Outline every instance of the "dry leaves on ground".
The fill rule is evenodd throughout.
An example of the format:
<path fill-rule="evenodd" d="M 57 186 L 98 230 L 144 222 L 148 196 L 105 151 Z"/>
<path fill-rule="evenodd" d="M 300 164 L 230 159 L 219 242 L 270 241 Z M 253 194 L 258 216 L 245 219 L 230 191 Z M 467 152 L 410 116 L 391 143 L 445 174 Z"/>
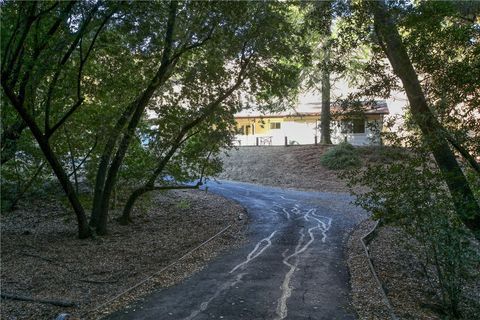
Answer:
<path fill-rule="evenodd" d="M 9 293 L 41 299 L 74 301 L 78 306 L 72 308 L 58 307 L 46 304 L 8 300 L 2 300 L 2 319 L 50 319 L 60 312 L 66 312 L 88 319 L 96 319 L 123 306 L 153 290 L 174 284 L 198 270 L 217 254 L 244 241 L 243 232 L 246 220 L 242 207 L 221 197 L 198 190 L 174 191 L 156 194 L 150 204 L 141 212 L 137 210 L 133 212 L 134 225 L 122 226 L 111 220 L 109 235 L 95 239 L 80 240 L 76 238 L 76 225 L 66 213 L 64 208 L 54 201 L 36 200 L 24 204 L 22 208 L 2 217 L 1 251 L 2 261 L 1 276 L 3 293 Z M 187 252 L 205 241 L 230 224 L 231 228 L 172 267 L 134 290 L 94 312 L 96 308 L 179 258 Z"/>

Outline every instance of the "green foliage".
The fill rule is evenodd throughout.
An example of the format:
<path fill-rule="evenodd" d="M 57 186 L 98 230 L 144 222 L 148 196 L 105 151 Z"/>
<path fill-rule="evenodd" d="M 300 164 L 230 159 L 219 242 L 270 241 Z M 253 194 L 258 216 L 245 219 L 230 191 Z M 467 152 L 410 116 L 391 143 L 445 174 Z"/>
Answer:
<path fill-rule="evenodd" d="M 463 317 L 470 319 L 478 305 L 468 299 L 466 285 L 479 279 L 480 253 L 472 244 L 475 240 L 455 213 L 449 193 L 442 176 L 431 156 L 427 144 L 413 129 L 395 134 L 389 133 L 387 142 L 394 147 L 384 148 L 393 152 L 394 157 L 391 161 L 371 162 L 365 168 L 342 173 L 351 187 L 360 186 L 366 187 L 368 191 L 359 193 L 352 191 L 356 196 L 356 204 L 373 214 L 373 219 L 380 219 L 388 224 L 398 226 L 410 237 L 421 245 L 410 247 L 423 263 L 426 276 L 437 295 L 438 303 L 449 317 L 456 318 Z M 401 146 L 409 147 L 402 151 Z M 407 128 L 410 122 L 405 121 Z"/>
<path fill-rule="evenodd" d="M 445 182 L 450 177 L 441 174 L 429 149 L 447 136 L 462 146 L 472 155 L 478 154 L 480 130 L 478 112 L 479 99 L 478 82 L 479 34 L 475 11 L 465 12 L 465 6 L 479 7 L 473 2 L 451 1 L 385 1 L 388 17 L 396 26 L 413 67 L 421 80 L 422 91 L 435 118 L 443 128 L 426 140 L 409 113 L 395 132 L 382 132 L 385 143 L 397 149 L 403 148 L 402 157 L 370 165 L 366 168 L 344 173 L 352 186 L 363 186 L 368 192 L 357 194 L 357 204 L 373 213 L 373 217 L 398 226 L 421 245 L 413 248 L 424 261 L 430 282 L 438 294 L 439 303 L 444 309 L 447 318 L 458 318 L 475 319 L 480 312 L 478 304 L 468 301 L 468 285 L 478 288 L 479 270 L 478 248 L 470 245 L 476 241 L 459 219 L 462 211 L 455 212 L 451 195 Z M 346 12 L 340 25 L 339 42 L 342 51 L 347 53 L 366 46 L 369 53 L 364 60 L 358 60 L 356 80 L 359 90 L 350 98 L 388 96 L 393 91 L 404 91 L 397 85 L 401 82 L 392 71 L 385 53 L 386 47 L 373 26 L 371 5 L 376 2 L 350 2 L 350 10 Z M 465 164 L 464 169 L 470 187 L 478 200 L 478 175 Z M 421 122 L 421 116 L 416 115 L 416 121 Z"/>
<path fill-rule="evenodd" d="M 328 149 L 321 157 L 320 161 L 322 165 L 329 169 L 334 170 L 340 170 L 358 167 L 362 164 L 357 149 L 350 144 L 345 142 L 341 143 Z"/>
<path fill-rule="evenodd" d="M 45 165 L 45 161 L 41 157 L 41 153 L 39 149 L 28 136 L 24 135 L 16 142 L 16 147 L 22 152 L 15 152 L 13 158 L 1 165 L 0 173 L 1 175 L 1 212 L 7 212 L 16 208 L 18 201 L 25 196 L 36 197 L 41 197 L 52 191 L 52 185 L 56 181 L 52 181 L 49 168 Z"/>
<path fill-rule="evenodd" d="M 302 23 L 298 18 L 299 7 L 296 3 L 287 5 L 271 2 L 179 2 L 172 33 L 172 51 L 160 82 L 153 77 L 164 62 L 162 58 L 166 48 L 167 20 L 172 3 L 159 1 L 137 2 L 11 2 L 2 3 L 2 103 L 2 159 L 11 157 L 3 168 L 2 194 L 13 199 L 23 192 L 23 182 L 35 173 L 35 167 L 44 162 L 42 153 L 26 125 L 13 131 L 20 139 L 10 139 L 12 144 L 4 144 L 4 133 L 22 122 L 17 109 L 25 109 L 60 163 L 58 172 L 63 170 L 78 193 L 72 197 L 80 198 L 80 207 L 90 208 L 100 162 L 105 150 L 112 147 L 107 156 L 116 155 L 123 137 L 132 137 L 118 174 L 113 180 L 117 183 L 115 194 L 121 195 L 146 181 L 179 135 L 181 128 L 199 116 L 241 76 L 241 85 L 220 102 L 216 111 L 186 135 L 195 135 L 185 140 L 167 165 L 159 180 L 173 179 L 181 183 L 215 174 L 222 167 L 218 157 L 220 148 L 229 146 L 234 133 L 233 114 L 253 101 L 261 108 L 272 108 L 292 102 L 296 96 L 301 67 L 309 61 L 309 48 L 303 40 Z M 148 118 L 144 113 L 138 123 L 132 122 L 132 112 L 127 112 L 128 107 L 150 88 L 156 89 L 148 105 Z M 47 162 L 43 171 L 35 180 L 40 184 L 53 179 Z M 68 119 L 50 136 L 48 131 L 66 115 Z M 124 114 L 127 119 L 122 127 L 115 127 Z M 130 125 L 134 126 L 133 134 L 125 128 Z M 235 90 L 242 90 L 242 98 Z M 22 165 L 22 170 L 13 170 Z"/>
<path fill-rule="evenodd" d="M 364 158 L 366 162 L 381 163 L 391 163 L 402 160 L 405 156 L 406 150 L 402 148 L 398 148 L 389 146 L 368 146 L 364 147 L 359 147 L 358 150 L 363 160 Z"/>

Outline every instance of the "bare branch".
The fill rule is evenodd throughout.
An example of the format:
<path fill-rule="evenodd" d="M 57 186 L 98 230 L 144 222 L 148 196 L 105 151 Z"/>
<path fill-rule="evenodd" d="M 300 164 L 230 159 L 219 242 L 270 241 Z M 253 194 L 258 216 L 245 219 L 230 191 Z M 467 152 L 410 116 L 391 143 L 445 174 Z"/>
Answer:
<path fill-rule="evenodd" d="M 57 306 L 64 307 L 72 307 L 76 305 L 74 302 L 69 301 L 53 300 L 37 299 L 30 297 L 23 296 L 12 294 L 5 293 L 1 293 L 1 298 L 3 299 L 7 299 L 23 301 L 28 301 L 37 303 L 50 304 Z"/>
<path fill-rule="evenodd" d="M 156 190 L 165 190 L 184 189 L 198 189 L 201 184 L 198 183 L 194 185 L 178 185 L 160 186 L 151 186 L 147 188 L 151 191 Z"/>

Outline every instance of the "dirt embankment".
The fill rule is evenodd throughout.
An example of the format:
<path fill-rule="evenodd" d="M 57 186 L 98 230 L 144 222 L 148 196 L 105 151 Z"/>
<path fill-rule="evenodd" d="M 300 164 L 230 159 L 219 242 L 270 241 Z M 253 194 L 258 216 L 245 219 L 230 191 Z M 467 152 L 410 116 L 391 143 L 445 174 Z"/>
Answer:
<path fill-rule="evenodd" d="M 222 159 L 224 162 L 224 171 L 217 177 L 220 179 L 233 180 L 256 183 L 273 186 L 310 190 L 330 192 L 348 192 L 348 189 L 343 181 L 337 177 L 336 172 L 325 168 L 320 163 L 320 157 L 323 152 L 329 148 L 328 146 L 292 146 L 242 147 L 229 151 Z"/>
<path fill-rule="evenodd" d="M 133 214 L 134 224 L 129 226 L 121 226 L 114 221 L 110 221 L 109 235 L 95 239 L 80 240 L 76 238 L 75 222 L 71 220 L 73 215 L 55 201 L 38 200 L 24 203 L 20 209 L 2 217 L 1 234 L 1 276 L 2 294 L 11 294 L 39 299 L 70 301 L 76 303 L 76 307 L 59 307 L 49 304 L 7 300 L 1 300 L 1 319 L 52 319 L 62 311 L 86 319 L 97 319 L 156 289 L 174 284 L 198 270 L 219 253 L 242 242 L 246 218 L 242 207 L 221 197 L 198 190 L 189 191 L 172 191 L 153 195 L 147 206 L 143 200 L 143 209 L 136 208 Z M 183 255 L 230 225 L 229 229 L 207 244 L 135 289 L 107 304 L 111 299 L 178 260 Z M 113 211 L 112 216 L 119 215 Z"/>

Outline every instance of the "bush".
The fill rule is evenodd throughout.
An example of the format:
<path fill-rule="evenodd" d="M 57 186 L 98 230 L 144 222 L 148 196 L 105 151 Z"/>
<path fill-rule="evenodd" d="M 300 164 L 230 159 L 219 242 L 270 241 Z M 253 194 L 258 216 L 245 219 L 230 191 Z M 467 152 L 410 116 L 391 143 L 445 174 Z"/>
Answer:
<path fill-rule="evenodd" d="M 329 169 L 336 170 L 359 167 L 361 163 L 357 150 L 350 143 L 343 142 L 326 151 L 321 157 L 320 161 L 322 165 Z"/>

